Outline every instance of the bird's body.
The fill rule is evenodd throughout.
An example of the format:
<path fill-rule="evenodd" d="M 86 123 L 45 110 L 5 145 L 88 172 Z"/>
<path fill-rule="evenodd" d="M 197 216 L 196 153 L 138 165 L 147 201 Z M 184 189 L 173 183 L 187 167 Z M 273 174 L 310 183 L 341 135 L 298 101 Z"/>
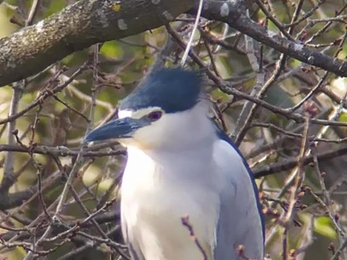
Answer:
<path fill-rule="evenodd" d="M 122 185 L 122 220 L 123 233 L 128 234 L 127 239 L 133 248 L 140 253 L 134 258 L 163 260 L 180 259 L 203 259 L 201 253 L 190 237 L 187 227 L 183 226 L 181 220 L 184 216 L 189 216 L 189 221 L 193 226 L 197 237 L 205 238 L 199 241 L 208 255 L 212 255 L 210 245 L 214 239 L 215 225 L 217 221 L 217 214 L 216 209 L 212 208 L 210 203 L 217 204 L 218 196 L 211 188 L 218 183 L 210 175 L 203 179 L 199 178 L 192 183 L 183 181 L 175 176 L 176 173 L 165 170 L 169 165 L 176 163 L 175 168 L 183 174 L 189 175 L 191 166 L 203 174 L 207 173 L 208 166 L 203 164 L 198 168 L 181 155 L 174 153 L 164 157 L 159 154 L 147 154 L 136 149 L 129 149 L 129 161 L 133 158 L 138 162 L 139 157 L 142 164 L 141 177 L 134 182 L 134 177 L 132 169 L 126 170 Z M 196 157 L 204 156 L 201 151 Z M 136 229 L 139 225 L 142 229 Z"/>
<path fill-rule="evenodd" d="M 122 137 L 121 142 L 128 147 L 128 159 L 122 182 L 121 209 L 122 230 L 133 260 L 242 260 L 237 249 L 242 244 L 244 257 L 261 260 L 263 256 L 263 226 L 256 187 L 248 167 L 239 152 L 207 116 L 208 102 L 202 99 L 193 104 L 189 109 L 184 108 L 177 113 L 168 113 L 153 120 L 153 112 L 163 111 L 155 105 L 134 110 L 127 108 L 120 111 L 117 127 L 121 126 L 124 132 L 132 131 L 131 139 Z M 89 140 L 104 140 L 113 124 L 91 133 Z M 174 84 L 166 79 L 158 82 L 150 79 L 145 86 L 163 83 Z M 191 235 L 190 226 L 201 247 L 200 249 Z M 188 220 L 188 226 L 182 224 L 182 219 Z M 138 119 L 145 125 L 138 128 Z M 172 80 L 174 75 L 169 71 Z M 147 122 L 149 117 L 151 122 Z"/>

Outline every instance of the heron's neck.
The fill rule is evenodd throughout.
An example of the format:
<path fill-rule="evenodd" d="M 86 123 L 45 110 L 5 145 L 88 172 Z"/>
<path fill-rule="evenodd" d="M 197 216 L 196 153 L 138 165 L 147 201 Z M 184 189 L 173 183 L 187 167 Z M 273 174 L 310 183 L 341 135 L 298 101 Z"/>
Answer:
<path fill-rule="evenodd" d="M 180 126 L 179 127 L 175 126 L 171 127 L 174 129 L 168 136 L 162 137 L 162 141 L 161 145 L 152 151 L 148 152 L 156 152 L 157 149 L 159 151 L 157 152 L 185 154 L 190 153 L 198 153 L 201 151 L 211 150 L 215 141 L 217 138 L 214 126 L 211 123 L 210 119 L 206 115 L 197 114 L 196 116 L 192 116 L 189 118 L 185 118 L 184 123 L 180 125 L 178 122 L 175 124 Z"/>
<path fill-rule="evenodd" d="M 161 180 L 164 176 L 171 180 L 178 179 L 180 175 L 184 175 L 187 178 L 200 178 L 201 176 L 206 170 L 212 164 L 213 156 L 213 150 L 211 146 L 205 144 L 205 146 L 195 147 L 194 148 L 190 147 L 185 151 L 169 150 L 162 150 L 158 149 L 152 150 L 141 150 L 135 147 L 128 147 L 128 162 L 127 166 L 136 167 L 137 170 L 129 171 L 132 172 L 140 172 L 141 178 L 148 179 L 146 178 L 156 179 L 160 176 Z"/>

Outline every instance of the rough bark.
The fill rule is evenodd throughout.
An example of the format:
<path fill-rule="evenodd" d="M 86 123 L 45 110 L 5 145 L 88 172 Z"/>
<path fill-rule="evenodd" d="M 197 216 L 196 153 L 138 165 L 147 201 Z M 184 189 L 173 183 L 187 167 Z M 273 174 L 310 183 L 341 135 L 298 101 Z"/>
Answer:
<path fill-rule="evenodd" d="M 0 87 L 38 73 L 48 66 L 74 52 L 88 47 L 96 43 L 125 37 L 164 25 L 180 14 L 188 11 L 194 14 L 196 1 L 192 0 L 129 0 L 125 1 L 109 0 L 102 1 L 94 0 L 81 0 L 35 25 L 24 28 L 13 34 L 0 40 Z M 334 73 L 342 77 L 347 76 L 347 63 L 314 50 L 310 50 L 297 41 L 295 42 L 271 31 L 249 19 L 245 14 L 245 7 L 249 1 L 238 0 L 230 1 L 204 0 L 203 16 L 208 19 L 221 21 L 227 23 L 232 27 L 249 36 L 277 50 L 303 62 Z"/>
<path fill-rule="evenodd" d="M 129 0 L 125 1 L 107 0 L 82 0 L 67 7 L 61 11 L 36 24 L 22 29 L 7 37 L 0 39 L 0 87 L 25 78 L 41 71 L 48 66 L 74 52 L 81 50 L 94 44 L 100 42 L 122 38 L 155 28 L 167 23 L 172 20 L 180 14 L 190 9 L 194 4 L 196 0 Z"/>
<path fill-rule="evenodd" d="M 211 0 L 209 1 L 205 1 L 202 16 L 210 20 L 215 20 L 225 22 L 230 26 L 264 44 L 273 48 L 278 51 L 303 62 L 324 69 L 342 77 L 347 77 L 347 63 L 333 57 L 323 54 L 318 51 L 314 51 L 307 48 L 298 41 L 295 42 L 286 38 L 282 37 L 274 32 L 269 30 L 253 21 L 247 17 L 244 9 L 245 5 L 242 0 L 226 2 L 224 1 L 215 1 Z"/>

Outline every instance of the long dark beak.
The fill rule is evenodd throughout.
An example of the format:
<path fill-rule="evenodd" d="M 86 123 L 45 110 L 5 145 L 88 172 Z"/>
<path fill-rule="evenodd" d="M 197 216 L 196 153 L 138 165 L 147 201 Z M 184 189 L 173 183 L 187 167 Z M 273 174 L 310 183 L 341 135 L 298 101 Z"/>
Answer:
<path fill-rule="evenodd" d="M 128 118 L 116 119 L 112 120 L 105 124 L 91 131 L 84 139 L 84 143 L 88 142 L 105 140 L 115 138 L 115 139 L 130 138 L 136 130 L 149 124 L 150 123 L 143 119 L 135 119 L 127 117 Z"/>

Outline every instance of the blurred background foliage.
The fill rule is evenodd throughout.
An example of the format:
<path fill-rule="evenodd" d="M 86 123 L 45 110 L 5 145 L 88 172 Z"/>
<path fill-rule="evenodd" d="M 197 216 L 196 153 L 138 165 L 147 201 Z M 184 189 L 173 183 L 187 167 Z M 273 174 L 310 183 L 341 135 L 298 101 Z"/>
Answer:
<path fill-rule="evenodd" d="M 14 145 L 2 147 L 0 157 L 0 175 L 2 179 L 9 151 L 14 151 L 13 180 L 9 195 L 36 188 L 31 197 L 20 205 L 1 210 L 1 259 L 23 259 L 30 248 L 42 235 L 50 222 L 47 214 L 52 216 L 84 136 L 88 129 L 96 127 L 115 115 L 118 102 L 131 92 L 154 62 L 157 54 L 170 38 L 165 28 L 158 29 L 116 41 L 109 41 L 70 55 L 24 83 L 18 111 L 21 111 L 37 101 L 44 92 L 63 84 L 79 69 L 83 67 L 83 72 L 73 77 L 72 81 L 60 92 L 39 103 L 26 113 L 15 119 L 18 139 Z M 346 174 L 347 158 L 338 154 L 336 158 L 315 162 L 302 169 L 304 177 L 291 219 L 284 225 L 281 221 L 286 214 L 291 201 L 292 184 L 288 180 L 295 173 L 297 164 L 289 170 L 279 171 L 258 179 L 266 220 L 266 238 L 267 252 L 272 259 L 290 259 L 321 260 L 330 259 L 343 241 L 338 232 L 345 234 L 346 226 Z M 118 220 L 118 186 L 126 155 L 124 149 L 114 142 L 93 148 L 90 155 L 86 157 L 71 186 L 77 196 L 69 192 L 54 232 L 37 249 L 39 259 L 119 259 L 115 244 L 111 240 L 121 242 Z M 269 86 L 261 98 L 275 107 L 286 108 L 290 112 L 325 120 L 347 122 L 346 105 L 346 80 L 283 55 L 264 45 L 254 42 L 253 51 L 262 62 L 262 73 Z M 345 60 L 347 48 L 345 43 L 347 14 L 345 1 L 336 0 L 280 1 L 262 1 L 272 16 L 285 25 L 291 23 L 298 5 L 302 4 L 292 36 L 312 49 Z M 296 122 L 265 109 L 258 107 L 248 123 L 244 137 L 240 140 L 240 147 L 252 168 L 256 172 L 278 163 L 284 163 L 299 156 L 305 124 Z M 195 35 L 194 52 L 220 77 L 237 89 L 246 93 L 252 93 L 257 82 L 256 74 L 252 69 L 247 54 L 246 42 L 243 35 L 221 23 L 201 19 L 200 32 Z M 305 155 L 315 155 L 345 147 L 346 128 L 337 126 L 310 124 Z M 220 114 L 217 120 L 234 139 L 238 134 L 233 131 L 239 124 L 238 120 L 246 101 L 229 95 L 210 84 L 211 98 Z M 10 34 L 21 28 L 34 1 L 16 0 L 7 0 L 0 5 L 0 38 Z M 0 124 L 1 144 L 8 144 L 9 136 L 7 119 L 11 109 L 16 84 L 0 88 Z M 33 24 L 71 4 L 72 0 L 45 0 L 40 2 Z M 281 32 L 255 2 L 250 11 L 251 18 L 275 32 Z M 183 15 L 172 25 L 183 40 L 187 40 L 194 17 Z M 166 58 L 166 66 L 177 66 L 182 53 L 176 44 Z M 91 214 L 99 210 L 95 217 L 97 224 L 84 220 Z M 292 107 L 300 103 L 308 95 L 307 101 L 291 111 Z M 119 154 L 112 156 L 100 156 L 101 152 Z M 38 147 L 44 152 L 35 153 L 29 151 Z M 72 229 L 77 222 L 86 224 L 76 229 Z M 27 152 L 18 152 L 19 147 L 26 148 Z M 190 60 L 190 67 L 197 68 L 194 62 Z M 287 254 L 283 257 L 284 243 Z M 104 238 L 107 233 L 112 240 Z M 63 233 L 70 228 L 71 232 Z"/>

